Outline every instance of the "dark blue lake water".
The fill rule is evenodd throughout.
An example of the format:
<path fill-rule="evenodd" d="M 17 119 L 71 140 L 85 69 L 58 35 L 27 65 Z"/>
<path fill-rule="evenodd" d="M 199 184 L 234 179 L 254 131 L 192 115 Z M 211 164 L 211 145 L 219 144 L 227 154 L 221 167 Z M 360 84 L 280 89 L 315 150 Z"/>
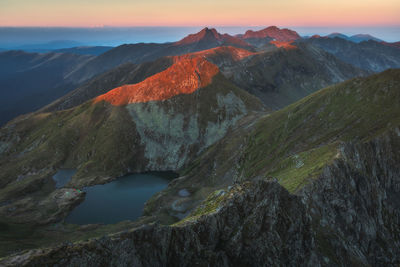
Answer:
<path fill-rule="evenodd" d="M 102 223 L 107 224 L 116 223 L 125 220 L 134 220 L 138 218 L 142 215 L 144 204 L 152 195 L 164 189 L 171 180 L 177 177 L 176 173 L 168 172 L 153 172 L 151 173 L 127 175 L 107 184 L 87 187 L 82 190 L 87 193 L 84 201 L 71 212 L 65 221 L 69 223 L 78 224 L 85 224 Z"/>

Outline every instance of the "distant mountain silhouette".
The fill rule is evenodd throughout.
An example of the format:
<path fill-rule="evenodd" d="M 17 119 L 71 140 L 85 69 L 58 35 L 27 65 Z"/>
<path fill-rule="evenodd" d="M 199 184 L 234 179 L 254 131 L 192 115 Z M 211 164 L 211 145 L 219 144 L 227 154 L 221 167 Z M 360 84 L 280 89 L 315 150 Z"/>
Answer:
<path fill-rule="evenodd" d="M 28 52 L 48 52 L 52 50 L 68 48 L 82 46 L 83 44 L 79 42 L 71 40 L 55 40 L 50 42 L 42 43 L 28 44 L 19 46 L 11 47 L 6 50 L 22 50 Z"/>
<path fill-rule="evenodd" d="M 99 55 L 110 50 L 114 48 L 115 47 L 109 46 L 79 46 L 77 47 L 65 48 L 53 50 L 53 52 L 60 53 L 70 53 L 82 55 Z"/>
<path fill-rule="evenodd" d="M 289 104 L 323 87 L 352 77 L 365 75 L 366 73 L 352 66 L 341 61 L 320 49 L 303 44 L 297 44 L 298 48 L 294 46 L 288 49 L 278 49 L 262 52 L 253 52 L 245 49 L 234 47 L 218 47 L 176 57 L 164 57 L 152 62 L 137 65 L 128 63 L 107 72 L 93 79 L 84 85 L 46 107 L 42 111 L 52 111 L 74 107 L 102 94 L 107 94 L 111 89 L 119 87 L 122 91 L 132 87 L 138 96 L 136 85 L 129 85 L 141 82 L 152 74 L 165 70 L 173 64 L 174 58 L 189 57 L 200 57 L 205 58 L 216 65 L 226 77 L 240 87 L 261 99 L 269 109 L 277 109 Z M 111 100 L 122 104 L 136 97 L 125 94 L 118 94 L 126 98 Z M 176 72 L 178 68 L 174 67 L 172 72 Z M 186 70 L 179 69 L 183 74 Z M 146 86 L 155 88 L 157 86 Z"/>
<path fill-rule="evenodd" d="M 216 31 L 216 29 L 212 28 L 210 29 L 206 27 L 199 32 L 195 34 L 191 34 L 179 41 L 174 43 L 175 46 L 194 45 L 199 49 L 203 50 L 219 46 L 233 46 L 240 47 L 249 48 L 252 46 L 241 39 L 232 36 L 228 34 L 221 34 Z"/>
<path fill-rule="evenodd" d="M 75 71 L 68 79 L 72 82 L 76 82 L 80 83 L 89 79 L 98 74 L 103 73 L 117 66 L 128 62 L 137 64 L 148 61 L 152 61 L 164 56 L 172 56 L 185 54 L 221 46 L 231 46 L 252 49 L 251 45 L 238 38 L 225 34 L 220 34 L 214 29 L 205 28 L 195 34 L 191 34 L 179 41 L 171 43 L 158 44 L 154 43 L 125 44 L 110 50 L 88 62 L 80 68 Z"/>
<path fill-rule="evenodd" d="M 65 77 L 71 71 L 92 58 L 92 56 L 71 54 L 55 53 L 40 54 L 36 53 L 29 53 L 21 51 L 8 51 L 0 53 L 0 93 L 2 97 L 0 99 L 0 125 L 4 123 L 18 115 L 36 110 L 64 95 L 74 88 L 74 85 L 65 81 Z"/>
<path fill-rule="evenodd" d="M 375 37 L 371 35 L 367 34 L 357 34 L 352 36 L 348 39 L 351 41 L 358 43 L 365 41 L 373 40 L 374 41 L 378 42 L 382 42 L 382 40 Z"/>
<path fill-rule="evenodd" d="M 371 35 L 367 34 L 358 34 L 350 36 L 348 36 L 344 34 L 336 32 L 325 36 L 323 37 L 332 38 L 339 38 L 357 43 L 359 43 L 365 41 L 374 40 L 372 41 L 382 42 L 382 40 L 375 37 Z M 315 38 L 320 37 L 322 36 L 313 36 Z"/>
<path fill-rule="evenodd" d="M 365 41 L 358 43 L 340 38 L 310 38 L 301 41 L 319 47 L 335 56 L 343 61 L 365 70 L 375 72 L 379 72 L 391 68 L 400 68 L 400 54 L 395 42 L 394 44 L 379 42 L 373 40 Z"/>
<path fill-rule="evenodd" d="M 346 35 L 341 33 L 335 32 L 333 33 L 332 33 L 328 35 L 324 36 L 330 38 L 341 38 L 347 40 L 349 39 L 349 36 Z"/>
<path fill-rule="evenodd" d="M 296 32 L 292 30 L 286 29 L 281 29 L 275 26 L 271 26 L 264 29 L 257 31 L 248 30 L 244 35 L 236 35 L 244 40 L 252 38 L 264 38 L 268 37 L 274 39 L 272 40 L 288 42 L 289 41 L 293 41 L 301 38 L 299 34 Z"/>
<path fill-rule="evenodd" d="M 398 43 L 378 42 L 371 40 L 358 43 L 337 32 L 325 37 L 315 35 L 311 38 L 302 38 L 294 31 L 271 26 L 258 31 L 247 31 L 243 34 L 234 36 L 219 33 L 214 29 L 207 27 L 176 42 L 158 44 L 151 43 L 126 44 L 114 48 L 108 47 L 76 47 L 59 49 L 54 53 L 41 54 L 16 51 L 0 52 L 0 90 L 6 92 L 1 100 L 1 112 L 0 124 L 20 114 L 33 111 L 49 104 L 57 99 L 58 100 L 45 108 L 52 110 L 56 110 L 74 106 L 106 92 L 111 89 L 127 84 L 135 84 L 171 66 L 171 58 L 164 57 L 176 56 L 205 51 L 214 53 L 214 58 L 225 59 L 217 64 L 225 74 L 232 73 L 233 69 L 243 74 L 242 79 L 251 77 L 242 73 L 250 63 L 243 65 L 247 60 L 232 63 L 231 58 L 248 53 L 263 53 L 276 59 L 268 65 L 259 61 L 251 70 L 257 73 L 252 80 L 245 83 L 238 80 L 234 82 L 259 96 L 264 102 L 274 108 L 279 108 L 307 94 L 310 90 L 306 90 L 296 95 L 292 90 L 297 82 L 301 83 L 304 79 L 311 83 L 309 87 L 313 91 L 326 85 L 360 74 L 356 68 L 360 68 L 370 72 L 375 72 L 400 66 Z M 279 69 L 283 71 L 282 67 L 299 79 L 295 82 L 288 77 L 282 78 L 275 77 L 273 81 L 263 71 Z M 308 55 L 310 59 L 298 58 L 303 67 L 295 66 L 292 70 L 288 60 L 295 54 Z M 271 98 L 270 92 L 275 90 L 280 91 L 284 86 L 286 91 L 286 100 L 277 95 Z M 335 56 L 329 57 L 320 53 L 310 53 L 312 47 L 317 47 Z M 308 81 L 311 71 L 315 71 L 318 78 L 313 81 Z M 331 64 L 335 65 L 332 72 L 328 72 L 324 66 Z M 348 65 L 338 64 L 345 62 L 357 67 L 351 70 Z M 366 35 L 355 35 L 359 38 L 374 38 Z M 56 42 L 51 45 L 67 45 L 63 42 Z M 215 48 L 228 46 L 231 48 L 212 50 Z M 308 62 L 321 67 L 316 70 Z M 348 71 L 349 75 L 344 75 L 343 70 Z M 307 49 L 300 44 L 307 43 Z M 284 50 L 294 50 L 285 54 Z M 255 55 L 251 61 L 261 56 Z M 305 71 L 304 65 L 310 69 Z M 247 86 L 253 84 L 253 89 Z M 323 63 L 319 63 L 318 56 Z M 320 76 L 321 71 L 326 73 Z M 284 76 L 284 72 L 278 75 Z"/>

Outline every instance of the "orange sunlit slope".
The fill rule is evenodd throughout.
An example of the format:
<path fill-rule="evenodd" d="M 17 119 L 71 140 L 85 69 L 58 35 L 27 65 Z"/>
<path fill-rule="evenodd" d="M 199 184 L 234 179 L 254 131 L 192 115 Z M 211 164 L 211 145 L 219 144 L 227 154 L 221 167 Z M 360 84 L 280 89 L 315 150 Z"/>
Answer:
<path fill-rule="evenodd" d="M 257 54 L 244 49 L 232 47 L 219 47 L 211 49 L 179 56 L 173 56 L 174 64 L 167 69 L 159 73 L 154 75 L 139 83 L 135 84 L 123 85 L 95 98 L 94 102 L 105 101 L 117 106 L 135 103 L 165 100 L 180 94 L 190 94 L 194 92 L 198 89 L 209 85 L 212 81 L 212 79 L 219 71 L 218 67 L 205 59 L 214 56 L 224 54 L 228 54 L 234 60 L 240 60 L 246 57 Z"/>
<path fill-rule="evenodd" d="M 276 41 L 271 41 L 270 43 L 274 45 L 279 48 L 284 48 L 288 50 L 291 49 L 295 49 L 296 47 L 292 42 Z"/>
<path fill-rule="evenodd" d="M 204 87 L 211 83 L 213 77 L 217 74 L 219 70 L 217 66 L 200 57 L 196 57 L 192 58 L 185 58 L 175 62 L 172 66 L 165 70 L 148 78 L 140 83 L 118 87 L 96 98 L 95 103 L 103 100 L 112 104 L 113 105 L 124 105 L 133 103 L 164 100 L 180 94 L 191 94 L 199 88 Z"/>

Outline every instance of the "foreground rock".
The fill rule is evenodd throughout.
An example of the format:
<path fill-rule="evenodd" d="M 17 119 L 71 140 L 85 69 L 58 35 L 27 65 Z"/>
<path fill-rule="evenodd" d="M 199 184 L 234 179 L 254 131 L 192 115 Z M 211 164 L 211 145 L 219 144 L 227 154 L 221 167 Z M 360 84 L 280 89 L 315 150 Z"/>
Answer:
<path fill-rule="evenodd" d="M 4 259 L 1 263 L 7 266 L 47 266 L 57 264 L 61 266 L 167 266 L 171 265 L 188 266 L 323 266 L 394 266 L 400 263 L 400 200 L 398 193 L 400 182 L 400 134 L 393 132 L 366 143 L 346 144 L 341 146 L 340 156 L 331 165 L 326 167 L 322 175 L 296 195 L 291 194 L 275 181 L 263 181 L 248 182 L 215 192 L 186 219 L 172 226 L 147 225 L 128 232 L 106 237 L 100 239 L 43 250 L 36 250 Z"/>

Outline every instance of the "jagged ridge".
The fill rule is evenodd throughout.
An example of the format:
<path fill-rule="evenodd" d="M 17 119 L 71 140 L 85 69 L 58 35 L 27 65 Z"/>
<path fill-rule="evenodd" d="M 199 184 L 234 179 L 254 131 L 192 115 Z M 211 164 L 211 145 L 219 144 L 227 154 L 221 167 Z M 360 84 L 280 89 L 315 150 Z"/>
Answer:
<path fill-rule="evenodd" d="M 298 265 L 328 266 L 393 265 L 400 261 L 400 235 L 397 228 L 400 217 L 400 200 L 397 196 L 400 183 L 400 134 L 390 133 L 364 144 L 342 144 L 341 158 L 325 168 L 324 172 L 318 180 L 303 190 L 302 195 L 292 195 L 276 182 L 258 181 L 236 185 L 228 189 L 214 192 L 190 217 L 179 223 L 172 226 L 148 225 L 130 231 L 99 239 L 42 250 L 37 250 L 4 259 L 2 263 L 6 265 L 46 265 L 61 264 L 65 266 L 83 265 L 88 266 L 115 265 L 122 266 L 150 266 L 173 265 L 179 262 L 180 266 L 204 265 L 227 266 L 256 266 L 275 265 L 293 266 Z"/>

